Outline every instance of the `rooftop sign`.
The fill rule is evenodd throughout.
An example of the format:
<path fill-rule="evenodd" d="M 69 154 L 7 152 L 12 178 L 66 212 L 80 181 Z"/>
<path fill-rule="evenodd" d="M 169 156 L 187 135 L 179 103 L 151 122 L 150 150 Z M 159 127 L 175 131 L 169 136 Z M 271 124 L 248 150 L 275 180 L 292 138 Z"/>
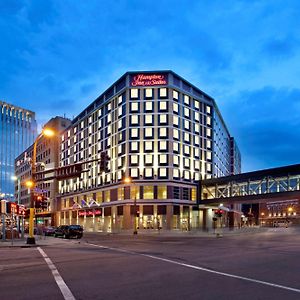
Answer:
<path fill-rule="evenodd" d="M 130 86 L 134 86 L 132 87 L 139 86 L 149 86 L 166 85 L 168 84 L 167 75 L 168 74 L 138 74 L 131 77 Z"/>

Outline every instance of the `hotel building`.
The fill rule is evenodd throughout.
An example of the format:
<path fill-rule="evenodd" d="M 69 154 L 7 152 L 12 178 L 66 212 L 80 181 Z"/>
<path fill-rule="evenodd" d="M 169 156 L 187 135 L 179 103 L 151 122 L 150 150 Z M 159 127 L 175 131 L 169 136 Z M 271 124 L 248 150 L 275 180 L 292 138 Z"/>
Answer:
<path fill-rule="evenodd" d="M 32 144 L 37 133 L 37 126 L 35 118 L 35 113 L 33 112 L 2 101 L 0 101 L 0 174 L 0 190 L 1 198 L 4 198 L 8 200 L 13 200 L 14 194 L 14 183 L 12 178 L 14 175 L 14 159 L 31 144 Z"/>
<path fill-rule="evenodd" d="M 90 162 L 80 178 L 59 181 L 59 200 L 60 206 L 57 215 L 58 224 L 82 224 L 87 231 L 111 231 L 132 229 L 136 221 L 139 229 L 188 229 L 199 226 L 204 215 L 192 213 L 199 196 L 199 180 L 213 177 L 229 175 L 233 172 L 240 172 L 240 155 L 233 155 L 232 144 L 235 148 L 235 154 L 238 149 L 226 126 L 213 98 L 209 96 L 172 71 L 158 71 L 156 72 L 127 72 L 74 119 L 71 125 L 62 136 L 60 155 L 61 166 L 99 159 L 104 152 L 110 157 L 106 172 L 101 172 L 99 162 Z M 125 185 L 124 178 L 131 177 L 131 183 Z M 135 213 L 135 204 L 139 212 Z"/>

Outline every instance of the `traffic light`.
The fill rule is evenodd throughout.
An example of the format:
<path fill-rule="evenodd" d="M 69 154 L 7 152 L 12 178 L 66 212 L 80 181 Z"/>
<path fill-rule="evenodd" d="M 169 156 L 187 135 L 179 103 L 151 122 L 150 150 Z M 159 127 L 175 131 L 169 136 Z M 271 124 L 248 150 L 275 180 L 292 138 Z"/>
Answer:
<path fill-rule="evenodd" d="M 218 217 L 222 217 L 223 213 L 223 210 L 219 209 L 215 211 L 215 215 Z"/>
<path fill-rule="evenodd" d="M 100 171 L 103 172 L 108 172 L 108 165 L 110 158 L 106 152 L 104 151 L 102 151 L 100 155 Z"/>
<path fill-rule="evenodd" d="M 34 205 L 35 203 L 34 207 L 37 208 L 41 208 L 42 198 L 44 196 L 40 195 L 38 195 L 35 197 L 35 201 Z"/>

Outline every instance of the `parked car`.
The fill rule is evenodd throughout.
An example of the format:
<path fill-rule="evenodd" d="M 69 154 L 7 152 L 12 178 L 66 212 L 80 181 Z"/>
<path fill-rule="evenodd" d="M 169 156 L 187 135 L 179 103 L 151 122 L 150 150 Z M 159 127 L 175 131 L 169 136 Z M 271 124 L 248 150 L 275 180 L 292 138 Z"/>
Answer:
<path fill-rule="evenodd" d="M 79 239 L 82 238 L 83 234 L 83 230 L 82 226 L 78 225 L 61 225 L 55 230 L 54 235 L 56 237 L 71 238 L 75 238 Z"/>
<path fill-rule="evenodd" d="M 47 226 L 49 227 L 44 227 L 43 230 L 43 234 L 46 236 L 53 236 L 55 234 L 56 228 L 51 226 Z"/>

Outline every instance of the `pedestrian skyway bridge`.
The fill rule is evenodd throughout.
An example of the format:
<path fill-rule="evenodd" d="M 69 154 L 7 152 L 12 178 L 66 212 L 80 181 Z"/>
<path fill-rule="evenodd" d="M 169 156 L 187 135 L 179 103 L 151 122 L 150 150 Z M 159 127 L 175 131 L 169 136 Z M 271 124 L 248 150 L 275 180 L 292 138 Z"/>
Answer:
<path fill-rule="evenodd" d="M 217 178 L 208 179 L 200 181 L 200 199 L 198 204 L 203 204 L 207 205 L 211 204 L 230 203 L 261 203 L 271 201 L 272 199 L 276 201 L 287 200 L 300 200 L 300 164 L 262 170 L 235 175 Z"/>

